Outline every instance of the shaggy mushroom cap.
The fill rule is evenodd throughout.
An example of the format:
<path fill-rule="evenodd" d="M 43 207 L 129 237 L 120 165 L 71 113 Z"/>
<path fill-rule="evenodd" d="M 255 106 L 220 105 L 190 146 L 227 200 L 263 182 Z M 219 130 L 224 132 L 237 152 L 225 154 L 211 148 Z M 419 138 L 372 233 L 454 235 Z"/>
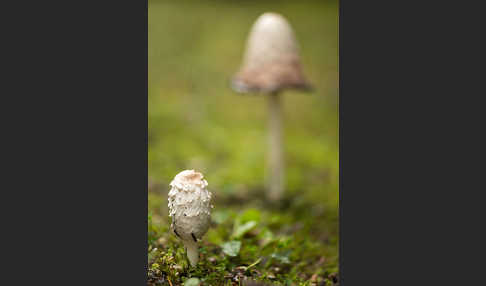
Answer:
<path fill-rule="evenodd" d="M 293 31 L 290 25 L 284 17 L 276 13 L 269 12 L 263 14 L 257 19 L 252 28 L 247 43 L 246 50 L 242 66 L 239 72 L 232 78 L 232 88 L 238 92 L 259 92 L 270 93 L 279 91 L 286 88 L 306 89 L 310 89 L 310 86 L 303 74 L 300 61 L 299 48 Z"/>
<path fill-rule="evenodd" d="M 208 184 L 203 178 L 202 174 L 193 170 L 185 170 L 176 175 L 172 182 L 170 183 L 171 189 L 168 195 L 168 199 L 169 215 L 172 219 L 171 227 L 175 234 L 184 241 L 192 241 L 196 242 L 200 238 L 207 232 L 210 224 L 210 211 L 212 207 L 210 203 L 211 198 L 211 194 L 206 188 Z"/>

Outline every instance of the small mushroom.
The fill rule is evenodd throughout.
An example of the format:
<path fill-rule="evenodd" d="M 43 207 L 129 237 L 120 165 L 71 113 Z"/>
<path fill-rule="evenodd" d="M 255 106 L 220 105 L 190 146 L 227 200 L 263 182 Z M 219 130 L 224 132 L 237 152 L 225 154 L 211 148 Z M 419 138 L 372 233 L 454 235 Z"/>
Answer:
<path fill-rule="evenodd" d="M 284 17 L 276 13 L 268 12 L 258 17 L 251 30 L 247 42 L 246 50 L 241 68 L 232 79 L 231 86 L 237 92 L 244 93 L 255 92 L 267 94 L 269 113 L 269 138 L 266 181 L 267 197 L 272 201 L 278 200 L 282 197 L 284 189 L 284 165 L 282 135 L 282 108 L 279 93 L 286 89 L 310 90 L 311 86 L 303 74 L 300 61 L 299 48 L 291 26 Z"/>
<path fill-rule="evenodd" d="M 181 239 L 187 252 L 187 256 L 190 262 L 191 266 L 195 267 L 199 259 L 198 246 L 197 240 L 201 238 L 207 231 L 210 225 L 211 215 L 210 211 L 213 206 L 210 203 L 212 194 L 206 188 L 208 184 L 203 178 L 202 174 L 193 170 L 185 170 L 176 175 L 170 185 L 171 188 L 168 194 L 168 198 L 169 216 L 172 218 L 171 229 L 176 236 Z"/>

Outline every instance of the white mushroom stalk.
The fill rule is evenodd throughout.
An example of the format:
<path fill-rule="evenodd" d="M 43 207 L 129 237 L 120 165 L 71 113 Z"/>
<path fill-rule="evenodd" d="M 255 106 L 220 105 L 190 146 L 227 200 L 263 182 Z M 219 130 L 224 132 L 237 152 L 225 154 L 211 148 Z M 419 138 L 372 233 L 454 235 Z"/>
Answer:
<path fill-rule="evenodd" d="M 203 178 L 202 174 L 193 170 L 185 170 L 176 175 L 170 185 L 171 189 L 168 195 L 168 199 L 169 215 L 172 219 L 171 229 L 175 235 L 181 239 L 185 247 L 191 266 L 196 266 L 199 260 L 198 245 L 198 239 L 201 239 L 208 229 L 210 225 L 211 215 L 210 211 L 213 206 L 210 203 L 212 194 L 206 188 L 208 184 Z"/>

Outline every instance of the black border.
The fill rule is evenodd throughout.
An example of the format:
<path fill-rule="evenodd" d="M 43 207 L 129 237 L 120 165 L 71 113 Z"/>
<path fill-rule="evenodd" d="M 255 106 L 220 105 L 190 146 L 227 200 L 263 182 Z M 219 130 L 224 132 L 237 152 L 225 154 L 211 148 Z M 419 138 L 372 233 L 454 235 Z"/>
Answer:
<path fill-rule="evenodd" d="M 2 216 L 2 258 L 4 267 L 0 285 L 146 285 L 147 273 L 147 63 L 148 10 L 147 1 L 88 1 L 12 3 L 15 7 L 4 7 L 8 32 L 2 33 L 3 55 L 2 113 L 8 126 L 2 134 L 3 165 L 1 210 Z"/>
<path fill-rule="evenodd" d="M 419 3 L 386 1 L 352 1 L 340 0 L 340 7 L 340 261 L 340 285 L 477 285 L 472 280 L 483 281 L 482 275 L 474 276 L 481 262 L 470 260 L 470 255 L 478 256 L 478 245 L 473 243 L 479 235 L 470 231 L 485 222 L 475 211 L 484 200 L 474 198 L 483 184 L 474 182 L 471 175 L 477 173 L 477 165 L 468 162 L 478 158 L 480 151 L 472 146 L 481 141 L 479 149 L 484 149 L 483 141 L 473 137 L 484 127 L 483 121 L 476 118 L 484 104 L 474 102 L 484 90 L 484 83 L 472 81 L 484 73 L 473 68 L 484 53 L 484 44 L 478 45 L 477 40 L 484 26 L 478 24 L 480 9 L 464 3 L 423 1 Z"/>

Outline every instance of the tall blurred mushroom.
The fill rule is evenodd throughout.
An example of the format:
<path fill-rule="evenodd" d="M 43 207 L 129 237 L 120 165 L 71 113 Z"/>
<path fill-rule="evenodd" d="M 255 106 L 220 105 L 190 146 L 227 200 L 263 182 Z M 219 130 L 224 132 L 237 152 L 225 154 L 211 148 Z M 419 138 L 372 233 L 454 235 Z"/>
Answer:
<path fill-rule="evenodd" d="M 242 66 L 231 81 L 232 88 L 238 93 L 249 93 L 253 92 L 266 94 L 268 102 L 269 122 L 268 152 L 266 181 L 267 197 L 274 202 L 282 197 L 284 189 L 284 171 L 282 119 L 282 104 L 279 94 L 286 89 L 311 90 L 310 85 L 303 74 L 300 61 L 299 48 L 293 31 L 287 20 L 277 13 L 267 12 L 260 16 L 253 25 L 248 38 Z"/>

